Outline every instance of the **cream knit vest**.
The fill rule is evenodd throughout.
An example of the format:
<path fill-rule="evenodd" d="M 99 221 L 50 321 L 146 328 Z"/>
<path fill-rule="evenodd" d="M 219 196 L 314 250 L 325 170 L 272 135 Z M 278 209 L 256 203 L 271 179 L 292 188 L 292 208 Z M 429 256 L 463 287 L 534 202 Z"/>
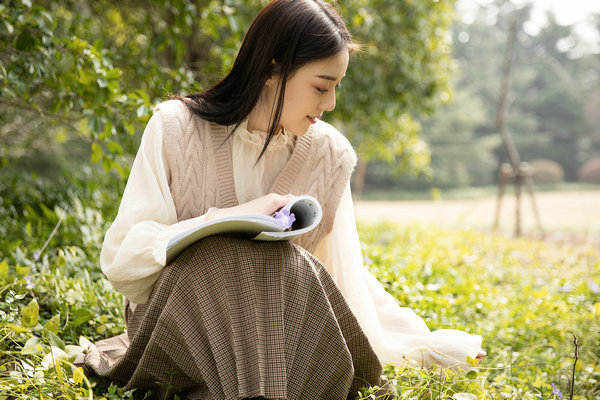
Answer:
<path fill-rule="evenodd" d="M 230 140 L 226 140 L 228 133 L 227 127 L 206 121 L 195 115 L 180 100 L 173 100 L 160 104 L 157 108 L 161 113 L 163 124 L 163 159 L 167 177 L 179 220 L 189 219 L 203 214 L 211 207 L 224 208 L 238 205 L 235 189 Z M 295 195 L 308 194 L 318 199 L 323 209 L 323 220 L 315 230 L 297 239 L 296 243 L 312 252 L 321 237 L 331 231 L 335 214 L 341 197 L 356 163 L 356 155 L 346 138 L 328 124 L 321 122 L 312 126 L 306 134 L 297 138 L 296 144 L 291 156 L 283 170 L 272 185 L 270 192 L 282 194 L 290 193 Z"/>

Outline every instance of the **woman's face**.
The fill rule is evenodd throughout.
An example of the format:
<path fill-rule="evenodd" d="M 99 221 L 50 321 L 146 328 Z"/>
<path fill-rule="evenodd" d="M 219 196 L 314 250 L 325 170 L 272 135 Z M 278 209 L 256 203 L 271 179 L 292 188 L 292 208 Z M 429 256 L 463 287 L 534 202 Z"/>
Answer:
<path fill-rule="evenodd" d="M 301 67 L 288 79 L 285 90 L 284 101 L 280 123 L 285 129 L 297 136 L 305 135 L 311 125 L 317 122 L 324 112 L 334 110 L 336 102 L 335 90 L 345 75 L 349 60 L 349 52 L 345 49 L 331 57 L 306 64 Z M 267 81 L 265 88 L 266 104 L 275 104 L 276 95 L 275 91 L 278 86 L 278 76 L 274 76 Z"/>
<path fill-rule="evenodd" d="M 296 136 L 302 136 L 307 132 L 311 124 L 317 123 L 317 119 L 321 117 L 324 111 L 332 111 L 336 106 L 335 90 L 345 75 L 349 60 L 349 53 L 345 49 L 333 56 L 307 64 L 299 68 L 288 80 L 286 86 L 281 121 L 281 125 Z"/>

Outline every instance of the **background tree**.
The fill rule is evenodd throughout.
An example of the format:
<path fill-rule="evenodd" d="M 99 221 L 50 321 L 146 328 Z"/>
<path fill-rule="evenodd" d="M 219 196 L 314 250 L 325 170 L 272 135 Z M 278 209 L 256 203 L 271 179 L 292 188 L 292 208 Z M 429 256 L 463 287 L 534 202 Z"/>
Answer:
<path fill-rule="evenodd" d="M 341 99 L 331 117 L 350 139 L 356 147 L 361 160 L 356 182 L 356 193 L 362 190 L 365 162 L 377 159 L 391 166 L 395 173 L 425 171 L 429 163 L 429 151 L 419 136 L 420 129 L 419 118 L 433 110 L 440 101 L 450 99 L 449 81 L 452 70 L 450 39 L 448 33 L 454 17 L 453 0 L 428 1 L 362 0 L 343 1 L 342 9 L 351 31 L 364 46 L 364 53 L 353 61 L 343 85 L 350 90 L 340 90 Z"/>
<path fill-rule="evenodd" d="M 588 148 L 583 144 L 589 141 L 590 131 L 585 127 L 584 106 L 593 88 L 599 86 L 600 72 L 589 67 L 591 59 L 597 59 L 597 55 L 588 53 L 578 54 L 576 49 L 581 47 L 583 40 L 576 35 L 572 26 L 561 26 L 551 14 L 547 14 L 547 24 L 538 32 L 525 29 L 523 23 L 518 26 L 513 69 L 507 107 L 507 126 L 524 161 L 540 158 L 552 159 L 562 165 L 565 170 L 567 179 L 574 180 L 578 166 L 596 150 Z M 461 25 L 471 40 L 456 44 L 458 62 L 466 73 L 461 85 L 469 85 L 471 77 L 482 74 L 482 57 L 472 57 L 476 54 L 484 54 L 500 66 L 503 52 L 486 50 L 477 47 L 493 41 L 500 43 L 505 40 L 509 21 L 514 16 L 526 23 L 527 19 L 518 16 L 528 14 L 528 7 L 520 9 L 505 1 L 497 1 L 487 8 L 482 9 L 476 20 L 481 21 L 490 20 L 489 15 L 496 14 L 494 26 L 487 25 L 488 35 L 484 36 L 469 31 L 477 25 Z M 500 70 L 496 67 L 484 72 L 486 85 L 482 85 L 478 92 L 490 111 L 494 109 L 493 95 L 499 88 Z M 504 151 L 500 146 L 496 152 L 499 163 L 507 159 Z M 472 47 L 472 56 L 463 59 L 460 54 L 466 54 L 466 47 Z M 491 127 L 481 127 L 480 132 L 492 132 Z"/>
<path fill-rule="evenodd" d="M 144 125 L 151 113 L 151 106 L 175 91 L 199 89 L 208 79 L 221 74 L 231 60 L 240 37 L 244 14 L 221 2 L 165 1 L 156 0 L 151 2 L 131 1 L 39 1 L 34 5 L 28 1 L 12 1 L 0 7 L 1 92 L 0 101 L 4 106 L 0 112 L 2 124 L 2 156 L 4 166 L 15 165 L 19 160 L 49 158 L 49 164 L 56 166 L 56 155 L 68 151 L 72 160 L 74 151 L 86 142 L 93 161 L 103 161 L 106 170 L 116 169 L 124 178 Z M 77 162 L 82 162 L 82 157 L 74 157 Z M 68 141 L 66 146 L 56 145 Z"/>
<path fill-rule="evenodd" d="M 60 154 L 70 154 L 63 161 L 81 160 L 91 150 L 92 161 L 102 160 L 107 170 L 116 169 L 124 177 L 152 105 L 164 99 L 171 92 L 186 93 L 200 90 L 217 81 L 230 68 L 244 33 L 252 18 L 267 1 L 253 0 L 185 0 L 121 1 L 99 0 L 67 1 L 41 0 L 34 2 L 13 0 L 0 7 L 1 90 L 0 94 L 3 147 L 2 154 L 4 166 L 16 165 L 19 160 L 46 160 L 46 166 L 56 164 Z M 357 147 L 362 159 L 379 159 L 392 164 L 397 171 L 424 170 L 429 160 L 427 148 L 418 136 L 420 127 L 416 116 L 432 111 L 440 98 L 447 98 L 451 59 L 447 32 L 452 20 L 454 0 L 442 0 L 435 2 L 414 2 L 390 0 L 346 0 L 339 5 L 353 35 L 364 45 L 364 53 L 353 59 L 336 111 L 325 118 L 336 123 Z"/>
<path fill-rule="evenodd" d="M 584 40 L 576 34 L 573 26 L 561 26 L 550 13 L 547 17 L 547 24 L 537 31 L 530 26 L 529 6 L 515 7 L 510 1 L 496 1 L 480 7 L 469 24 L 458 20 L 452 28 L 453 56 L 458 67 L 454 81 L 454 94 L 450 103 L 439 107 L 431 116 L 422 120 L 423 130 L 421 138 L 429 144 L 431 151 L 432 178 L 394 177 L 386 168 L 379 168 L 368 175 L 368 183 L 377 184 L 383 182 L 405 188 L 450 187 L 469 185 L 492 185 L 496 181 L 498 165 L 507 160 L 506 151 L 499 140 L 495 120 L 502 63 L 510 18 L 517 14 L 522 14 L 516 40 L 510 87 L 507 100 L 507 126 L 524 161 L 543 158 L 558 162 L 564 168 L 566 180 L 575 180 L 578 169 L 584 161 L 600 154 L 597 125 L 595 121 L 600 87 L 599 55 L 586 48 Z"/>

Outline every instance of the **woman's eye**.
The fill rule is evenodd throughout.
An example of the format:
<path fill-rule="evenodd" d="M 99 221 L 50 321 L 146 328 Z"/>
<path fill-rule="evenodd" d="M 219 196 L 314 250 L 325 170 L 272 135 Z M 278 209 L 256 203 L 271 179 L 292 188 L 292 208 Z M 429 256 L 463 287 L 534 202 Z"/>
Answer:
<path fill-rule="evenodd" d="M 316 90 L 320 93 L 325 93 L 329 90 L 328 89 L 324 89 L 317 87 L 316 86 Z"/>

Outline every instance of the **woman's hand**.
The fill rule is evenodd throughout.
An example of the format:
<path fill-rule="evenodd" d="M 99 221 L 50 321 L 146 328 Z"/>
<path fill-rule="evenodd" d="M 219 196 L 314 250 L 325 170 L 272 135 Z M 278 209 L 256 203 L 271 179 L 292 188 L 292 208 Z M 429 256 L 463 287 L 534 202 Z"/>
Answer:
<path fill-rule="evenodd" d="M 487 354 L 484 350 L 480 350 L 477 355 L 476 359 L 477 361 L 477 365 L 479 365 L 480 364 L 482 360 Z"/>
<path fill-rule="evenodd" d="M 284 206 L 296 196 L 290 195 L 292 194 L 282 195 L 271 193 L 256 199 L 239 205 L 234 207 L 219 209 L 215 208 L 208 212 L 206 216 L 206 221 L 214 220 L 219 218 L 245 214 L 257 214 L 272 215 Z"/>

